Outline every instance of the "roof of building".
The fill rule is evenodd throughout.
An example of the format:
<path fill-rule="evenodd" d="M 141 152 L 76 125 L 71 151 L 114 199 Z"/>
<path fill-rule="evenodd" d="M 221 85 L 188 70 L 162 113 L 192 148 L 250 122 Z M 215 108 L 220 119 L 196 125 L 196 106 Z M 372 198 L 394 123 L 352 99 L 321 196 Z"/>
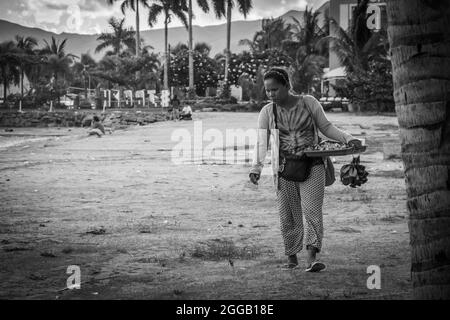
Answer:
<path fill-rule="evenodd" d="M 340 78 L 346 77 L 345 67 L 339 67 L 334 69 L 332 69 L 322 75 L 323 79 L 327 79 Z"/>

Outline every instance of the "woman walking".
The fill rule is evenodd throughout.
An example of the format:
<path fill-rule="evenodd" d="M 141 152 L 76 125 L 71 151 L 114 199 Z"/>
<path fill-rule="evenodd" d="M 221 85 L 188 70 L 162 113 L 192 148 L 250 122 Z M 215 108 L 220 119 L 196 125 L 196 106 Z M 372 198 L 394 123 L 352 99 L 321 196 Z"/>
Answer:
<path fill-rule="evenodd" d="M 271 162 L 277 194 L 277 203 L 280 216 L 281 231 L 285 248 L 285 253 L 288 257 L 288 262 L 284 267 L 288 269 L 298 268 L 297 254 L 302 250 L 304 243 L 308 254 L 306 272 L 317 272 L 325 269 L 326 265 L 317 260 L 317 253 L 321 252 L 323 233 L 323 222 L 322 211 L 326 174 L 326 161 L 322 158 L 305 158 L 303 150 L 307 147 L 317 143 L 317 129 L 328 138 L 357 147 L 361 147 L 361 142 L 349 134 L 336 128 L 327 118 L 321 105 L 312 95 L 295 95 L 290 92 L 291 86 L 288 74 L 283 68 L 273 68 L 264 74 L 264 84 L 267 96 L 273 101 L 262 108 L 258 120 L 258 134 L 252 167 L 249 176 L 252 183 L 257 184 L 260 177 L 269 142 L 271 143 Z M 304 236 L 303 215 L 306 222 L 306 236 Z"/>

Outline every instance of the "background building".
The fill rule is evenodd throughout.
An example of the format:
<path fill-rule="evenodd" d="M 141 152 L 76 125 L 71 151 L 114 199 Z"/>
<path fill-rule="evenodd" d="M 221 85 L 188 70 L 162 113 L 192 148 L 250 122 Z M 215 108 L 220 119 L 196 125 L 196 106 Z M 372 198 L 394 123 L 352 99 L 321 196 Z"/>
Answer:
<path fill-rule="evenodd" d="M 320 26 L 324 26 L 326 21 L 326 17 L 334 19 L 343 30 L 348 31 L 352 23 L 353 13 L 358 3 L 358 0 L 330 0 L 319 4 L 315 10 L 320 12 L 319 19 Z M 333 89 L 329 84 L 335 84 L 340 80 L 346 78 L 345 70 L 335 53 L 330 50 L 329 55 L 328 68 L 326 68 L 322 79 L 322 95 L 327 96 L 334 96 L 335 94 Z M 374 32 L 378 32 L 382 29 L 387 29 L 387 22 L 386 3 L 378 0 L 371 0 L 367 10 L 367 27 Z M 330 35 L 335 35 L 336 33 L 335 27 L 330 26 Z"/>

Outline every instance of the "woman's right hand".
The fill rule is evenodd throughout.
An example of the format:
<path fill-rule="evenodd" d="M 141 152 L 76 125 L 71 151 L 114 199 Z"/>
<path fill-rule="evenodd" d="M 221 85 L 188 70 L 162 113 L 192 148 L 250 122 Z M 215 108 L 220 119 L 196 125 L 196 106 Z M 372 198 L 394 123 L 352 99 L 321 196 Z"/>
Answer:
<path fill-rule="evenodd" d="M 258 184 L 258 180 L 260 179 L 260 175 L 255 173 L 251 173 L 249 174 L 250 180 L 251 182 L 256 185 Z"/>

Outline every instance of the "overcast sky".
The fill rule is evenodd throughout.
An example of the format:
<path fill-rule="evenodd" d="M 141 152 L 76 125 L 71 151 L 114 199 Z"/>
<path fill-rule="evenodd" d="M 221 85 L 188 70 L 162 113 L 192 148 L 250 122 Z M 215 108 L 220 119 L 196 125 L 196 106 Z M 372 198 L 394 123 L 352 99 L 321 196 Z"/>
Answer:
<path fill-rule="evenodd" d="M 123 16 L 120 10 L 119 2 L 113 6 L 108 6 L 105 0 L 0 0 L 0 19 L 2 19 L 30 27 L 36 27 L 57 33 L 65 32 L 74 33 L 86 33 L 90 34 L 104 32 L 108 30 L 107 21 L 111 16 L 119 17 Z M 276 17 L 285 13 L 290 10 L 302 10 L 307 6 L 317 6 L 326 1 L 323 0 L 253 0 L 253 9 L 246 19 L 255 20 L 267 17 Z M 218 20 L 213 13 L 205 14 L 200 11 L 196 5 L 196 1 L 192 0 L 195 4 L 194 11 L 195 15 L 194 24 L 203 26 L 208 25 L 226 23 L 224 19 Z M 126 13 L 126 25 L 135 27 L 135 19 L 134 12 L 130 11 Z M 142 12 L 141 17 L 141 30 L 149 30 L 146 13 Z M 236 9 L 233 13 L 233 20 L 244 20 L 243 16 Z M 174 20 L 169 27 L 180 26 L 181 24 L 178 20 Z M 155 27 L 156 28 L 163 28 L 162 18 Z"/>

